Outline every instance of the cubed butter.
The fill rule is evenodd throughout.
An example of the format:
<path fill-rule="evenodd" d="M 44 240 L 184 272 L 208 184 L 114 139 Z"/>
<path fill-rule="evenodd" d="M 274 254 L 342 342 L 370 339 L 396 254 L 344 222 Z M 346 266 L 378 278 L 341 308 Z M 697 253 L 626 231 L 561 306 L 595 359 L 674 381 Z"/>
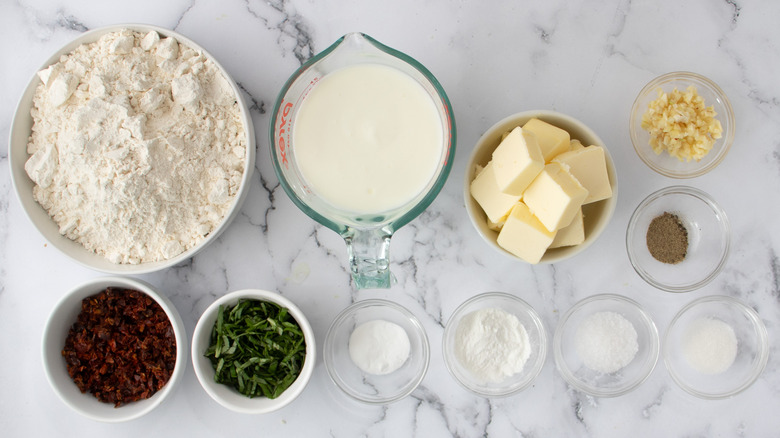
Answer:
<path fill-rule="evenodd" d="M 528 187 L 523 195 L 523 200 L 530 210 L 549 231 L 556 231 L 570 224 L 577 212 L 581 207 L 588 194 L 588 190 L 582 186 L 578 180 L 567 170 L 566 166 L 559 163 L 554 162 L 547 165 Z"/>
<path fill-rule="evenodd" d="M 498 245 L 520 258 L 532 264 L 538 263 L 549 246 L 553 241 L 556 233 L 548 231 L 544 225 L 535 217 L 524 203 L 518 202 L 512 209 L 497 238 Z"/>
<path fill-rule="evenodd" d="M 572 246 L 580 244 L 584 242 L 585 235 L 584 230 L 584 220 L 581 208 L 569 225 L 557 231 L 554 239 L 549 248 L 555 248 L 567 246 Z"/>
<path fill-rule="evenodd" d="M 496 182 L 493 163 L 491 160 L 471 183 L 470 192 L 472 196 L 482 208 L 490 221 L 495 222 L 499 222 L 512 208 L 521 198 L 521 196 L 509 195 L 500 191 Z"/>
<path fill-rule="evenodd" d="M 488 228 L 494 231 L 499 232 L 500 232 L 502 228 L 505 223 L 508 216 L 508 212 L 507 215 L 503 216 L 498 222 L 494 222 L 489 219 L 487 219 L 487 224 Z"/>
<path fill-rule="evenodd" d="M 580 140 L 576 139 L 571 139 L 570 144 L 569 151 L 573 151 L 581 149 L 585 147 L 581 142 Z"/>
<path fill-rule="evenodd" d="M 570 144 L 570 134 L 565 130 L 545 122 L 536 118 L 532 118 L 523 126 L 523 130 L 529 131 L 535 135 L 545 161 L 547 164 L 553 158 L 558 155 L 569 150 Z"/>
<path fill-rule="evenodd" d="M 519 127 L 516 127 L 502 140 L 492 154 L 493 167 L 499 190 L 510 195 L 520 196 L 527 187 L 544 167 L 545 161 L 535 136 Z"/>
<path fill-rule="evenodd" d="M 571 174 L 588 190 L 588 195 L 583 203 L 588 204 L 612 197 L 612 191 L 607 170 L 605 152 L 603 148 L 599 146 L 589 146 L 584 148 L 563 153 L 551 161 L 567 165 Z"/>

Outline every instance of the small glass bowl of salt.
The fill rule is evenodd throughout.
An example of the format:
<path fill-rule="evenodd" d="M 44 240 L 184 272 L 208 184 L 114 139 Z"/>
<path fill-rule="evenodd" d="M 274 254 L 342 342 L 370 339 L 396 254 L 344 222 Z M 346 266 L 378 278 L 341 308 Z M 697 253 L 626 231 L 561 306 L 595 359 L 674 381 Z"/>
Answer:
<path fill-rule="evenodd" d="M 354 303 L 342 311 L 333 321 L 326 335 L 323 352 L 324 363 L 329 377 L 346 395 L 360 402 L 371 404 L 387 404 L 399 401 L 414 391 L 426 375 L 430 358 L 430 346 L 425 330 L 418 319 L 407 309 L 396 303 L 380 299 L 369 299 Z"/>
<path fill-rule="evenodd" d="M 727 296 L 706 296 L 693 301 L 681 309 L 670 324 L 663 341 L 663 355 L 665 364 L 671 377 L 682 389 L 695 396 L 706 399 L 721 399 L 731 397 L 743 391 L 752 385 L 766 367 L 769 351 L 766 327 L 755 310 L 735 298 Z"/>
<path fill-rule="evenodd" d="M 460 305 L 453 313 L 446 325 L 443 335 L 443 355 L 447 369 L 459 384 L 476 395 L 484 397 L 503 397 L 515 394 L 529 387 L 539 374 L 545 362 L 547 353 L 547 336 L 541 319 L 531 305 L 516 296 L 501 292 L 488 292 L 474 296 Z"/>
<path fill-rule="evenodd" d="M 589 297 L 577 303 L 563 315 L 559 321 L 553 339 L 553 349 L 556 366 L 563 378 L 575 389 L 596 397 L 613 397 L 623 395 L 635 389 L 649 377 L 656 365 L 659 354 L 659 337 L 657 329 L 651 317 L 636 301 L 623 296 L 611 294 L 602 294 Z"/>

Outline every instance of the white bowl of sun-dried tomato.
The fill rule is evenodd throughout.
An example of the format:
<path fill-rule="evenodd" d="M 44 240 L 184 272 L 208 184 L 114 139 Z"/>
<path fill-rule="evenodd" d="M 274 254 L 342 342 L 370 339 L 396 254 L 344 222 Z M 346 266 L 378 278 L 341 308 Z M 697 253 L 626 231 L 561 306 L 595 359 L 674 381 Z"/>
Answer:
<path fill-rule="evenodd" d="M 42 358 L 46 375 L 54 391 L 64 403 L 77 412 L 92 419 L 107 422 L 120 422 L 135 419 L 151 411 L 168 397 L 184 374 L 188 356 L 188 344 L 184 325 L 174 305 L 150 285 L 135 279 L 116 277 L 100 277 L 86 282 L 72 289 L 55 306 L 44 329 Z"/>

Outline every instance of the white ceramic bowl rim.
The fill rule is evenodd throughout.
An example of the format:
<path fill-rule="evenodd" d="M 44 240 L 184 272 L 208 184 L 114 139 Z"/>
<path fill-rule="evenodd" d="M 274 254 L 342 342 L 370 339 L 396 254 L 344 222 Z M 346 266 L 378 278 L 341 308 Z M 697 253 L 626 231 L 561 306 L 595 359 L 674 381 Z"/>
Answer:
<path fill-rule="evenodd" d="M 112 423 L 128 421 L 138 418 L 150 412 L 168 398 L 184 375 L 187 366 L 189 345 L 184 324 L 177 310 L 167 297 L 155 291 L 151 285 L 141 280 L 121 277 L 108 276 L 91 279 L 77 286 L 61 297 L 53 309 L 43 331 L 42 360 L 46 377 L 55 393 L 65 404 L 78 413 L 93 420 Z M 173 327 L 177 346 L 175 368 L 166 385 L 148 399 L 136 401 L 116 408 L 111 404 L 98 401 L 91 393 L 82 394 L 68 374 L 65 362 L 60 353 L 65 343 L 65 339 L 81 308 L 82 299 L 95 295 L 109 287 L 115 287 L 140 291 L 154 299 L 166 313 Z M 72 314 L 74 318 L 68 318 L 65 314 Z"/>
<path fill-rule="evenodd" d="M 97 41 L 100 36 L 111 32 L 127 29 L 143 32 L 156 31 L 162 36 L 174 37 L 177 41 L 201 52 L 214 63 L 229 83 L 239 105 L 242 124 L 245 130 L 247 147 L 241 185 L 233 203 L 220 224 L 215 230 L 194 247 L 170 259 L 139 264 L 116 264 L 109 261 L 104 257 L 86 250 L 80 243 L 71 240 L 59 233 L 57 225 L 33 197 L 32 190 L 34 185 L 25 172 L 24 165 L 28 157 L 27 144 L 32 124 L 32 118 L 29 112 L 35 90 L 40 82 L 38 75 L 34 74 L 20 97 L 14 114 L 9 137 L 9 162 L 14 190 L 25 214 L 34 226 L 51 245 L 69 258 L 85 267 L 105 273 L 122 275 L 151 273 L 176 265 L 191 258 L 216 239 L 229 225 L 232 220 L 239 212 L 251 185 L 251 177 L 255 167 L 256 145 L 253 125 L 246 102 L 241 91 L 226 69 L 219 63 L 215 57 L 195 42 L 175 31 L 152 25 L 137 23 L 127 23 L 96 28 L 83 33 L 63 46 L 44 62 L 37 72 L 59 61 L 61 55 L 70 53 L 82 44 Z"/>
<path fill-rule="evenodd" d="M 316 342 L 312 327 L 302 311 L 289 299 L 276 292 L 257 289 L 245 289 L 228 293 L 216 300 L 203 312 L 196 325 L 192 338 L 191 355 L 196 376 L 202 387 L 210 397 L 224 407 L 235 412 L 251 414 L 261 414 L 275 411 L 289 404 L 297 398 L 304 390 L 312 376 L 316 361 Z M 220 305 L 235 305 L 239 299 L 250 299 L 273 302 L 288 309 L 290 315 L 294 317 L 303 332 L 306 343 L 306 354 L 304 364 L 296 380 L 278 397 L 274 399 L 263 397 L 248 398 L 231 387 L 214 381 L 214 369 L 209 359 L 203 354 L 209 345 L 211 332 Z"/>

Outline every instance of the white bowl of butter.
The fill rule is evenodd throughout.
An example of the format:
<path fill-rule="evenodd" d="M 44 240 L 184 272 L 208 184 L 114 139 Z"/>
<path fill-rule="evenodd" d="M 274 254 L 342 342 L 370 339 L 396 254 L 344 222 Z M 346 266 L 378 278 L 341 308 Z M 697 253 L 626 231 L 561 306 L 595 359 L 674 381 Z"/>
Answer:
<path fill-rule="evenodd" d="M 485 132 L 477 142 L 468 161 L 464 183 L 465 205 L 471 221 L 478 233 L 489 245 L 507 256 L 533 264 L 555 263 L 569 258 L 581 252 L 593 243 L 604 230 L 612 217 L 617 201 L 617 176 L 610 153 L 598 136 L 580 121 L 562 113 L 546 110 L 532 110 L 511 115 L 498 122 Z M 500 144 L 504 150 L 494 154 Z M 532 143 L 539 143 L 539 152 Z M 507 157 L 521 157 L 516 160 Z"/>

